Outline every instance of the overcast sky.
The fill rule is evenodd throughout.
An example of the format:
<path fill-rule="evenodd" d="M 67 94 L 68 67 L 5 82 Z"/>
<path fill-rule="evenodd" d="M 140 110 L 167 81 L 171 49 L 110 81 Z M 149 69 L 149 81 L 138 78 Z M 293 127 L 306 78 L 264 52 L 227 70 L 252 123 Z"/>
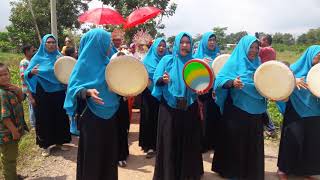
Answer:
<path fill-rule="evenodd" d="M 217 26 L 224 27 L 228 27 L 228 32 L 248 31 L 249 33 L 260 32 L 274 33 L 277 32 L 288 32 L 294 34 L 295 36 L 305 32 L 311 28 L 316 28 L 320 27 L 320 0 L 218 0 L 174 0 L 178 5 L 176 12 L 173 16 L 168 19 L 163 19 L 167 29 L 163 31 L 167 36 L 174 35 L 182 31 L 190 32 L 193 35 L 206 32 Z M 8 20 L 10 12 L 9 0 L 1 0 L 0 13 L 0 30 L 10 23 Z M 90 8 L 97 7 L 101 7 L 101 4 L 96 0 L 95 0 L 89 4 Z"/>

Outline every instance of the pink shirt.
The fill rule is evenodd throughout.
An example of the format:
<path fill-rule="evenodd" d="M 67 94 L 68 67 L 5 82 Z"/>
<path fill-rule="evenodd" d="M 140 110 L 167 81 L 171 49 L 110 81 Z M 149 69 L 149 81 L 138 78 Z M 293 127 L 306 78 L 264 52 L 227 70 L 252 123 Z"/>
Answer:
<path fill-rule="evenodd" d="M 259 56 L 261 58 L 261 62 L 263 63 L 271 60 L 276 60 L 276 53 L 274 49 L 270 46 L 268 47 L 260 47 Z"/>

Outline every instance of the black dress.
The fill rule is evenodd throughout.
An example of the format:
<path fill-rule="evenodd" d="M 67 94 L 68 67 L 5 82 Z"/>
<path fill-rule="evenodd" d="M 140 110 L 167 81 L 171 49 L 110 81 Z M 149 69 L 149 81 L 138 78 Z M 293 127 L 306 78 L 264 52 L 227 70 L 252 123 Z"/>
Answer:
<path fill-rule="evenodd" d="M 289 175 L 305 176 L 320 175 L 320 132 L 320 117 L 318 116 L 302 118 L 298 115 L 291 103 L 290 100 L 287 104 L 284 116 L 284 120 L 283 124 L 279 150 L 278 163 L 279 170 L 280 170 Z"/>
<path fill-rule="evenodd" d="M 158 117 L 159 105 L 159 101 L 151 95 L 151 91 L 147 88 L 143 91 L 142 95 L 142 99 L 140 120 L 139 141 L 139 146 L 146 152 L 151 149 L 156 150 L 157 134 Z"/>
<path fill-rule="evenodd" d="M 129 155 L 128 137 L 130 124 L 129 114 L 128 105 L 128 101 L 123 99 L 123 97 L 121 97 L 120 100 L 120 106 L 118 110 L 117 115 L 118 123 L 117 121 L 118 133 L 118 142 L 119 140 L 118 146 L 119 144 L 118 151 L 119 151 L 118 156 L 118 161 L 125 161 Z"/>
<path fill-rule="evenodd" d="M 203 132 L 202 147 L 204 151 L 213 149 L 214 150 L 217 143 L 221 137 L 219 135 L 219 123 L 221 116 L 220 110 L 218 106 L 214 101 L 212 97 L 212 89 L 210 89 L 209 92 L 203 95 L 199 96 L 200 101 L 203 105 L 203 120 L 204 118 L 203 125 Z"/>
<path fill-rule="evenodd" d="M 166 102 L 162 102 L 159 107 L 159 114 L 157 147 L 157 151 L 154 175 L 153 180 L 199 180 L 203 172 L 203 165 L 202 161 L 200 137 L 201 135 L 201 125 L 199 120 L 198 105 L 197 103 L 192 104 L 186 111 L 172 108 L 167 105 Z"/>
<path fill-rule="evenodd" d="M 93 114 L 89 108 L 85 108 L 83 115 L 83 117 L 79 119 L 80 137 L 78 146 L 77 167 L 77 173 L 76 180 L 118 180 L 118 142 L 117 113 L 112 118 L 108 119 L 104 119 L 100 118 Z"/>
<path fill-rule="evenodd" d="M 242 178 L 250 180 L 264 180 L 264 149 L 263 126 L 262 114 L 250 114 L 233 105 L 231 96 L 229 94 L 226 101 L 225 100 L 224 113 L 223 111 L 220 127 L 220 137 L 222 137 L 216 147 L 212 164 L 212 170 L 216 172 L 221 176 L 225 178 Z"/>
<path fill-rule="evenodd" d="M 42 148 L 47 148 L 52 145 L 61 145 L 65 143 L 69 143 L 71 141 L 71 137 L 69 129 L 69 119 L 66 112 L 63 108 L 65 97 L 65 91 L 51 92 L 45 92 L 39 82 L 37 85 L 36 93 L 32 95 L 34 96 L 36 102 L 36 106 L 34 110 L 36 119 L 37 119 L 35 128 L 36 132 L 36 143 Z"/>

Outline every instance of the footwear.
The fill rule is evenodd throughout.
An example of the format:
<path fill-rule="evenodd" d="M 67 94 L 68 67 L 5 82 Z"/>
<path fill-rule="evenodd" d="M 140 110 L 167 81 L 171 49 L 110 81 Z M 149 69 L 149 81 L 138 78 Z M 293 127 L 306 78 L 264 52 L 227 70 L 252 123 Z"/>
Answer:
<path fill-rule="evenodd" d="M 283 172 L 279 170 L 278 169 L 277 173 L 279 180 L 288 180 L 288 176 Z"/>
<path fill-rule="evenodd" d="M 44 149 L 42 149 L 41 155 L 44 157 L 46 157 L 50 156 L 50 149 L 48 148 Z"/>
<path fill-rule="evenodd" d="M 271 131 L 266 131 L 265 134 L 267 137 L 273 138 L 277 138 L 277 134 L 275 130 Z"/>
<path fill-rule="evenodd" d="M 155 155 L 156 154 L 154 150 L 153 149 L 149 149 L 147 152 L 146 157 L 148 159 L 153 158 Z"/>
<path fill-rule="evenodd" d="M 23 180 L 27 178 L 29 176 L 26 176 L 18 174 L 17 176 L 18 180 Z"/>
<path fill-rule="evenodd" d="M 67 147 L 62 145 L 56 145 L 56 147 L 63 151 L 69 151 L 71 149 Z"/>
<path fill-rule="evenodd" d="M 118 161 L 118 166 L 121 167 L 126 167 L 127 164 L 126 161 Z"/>

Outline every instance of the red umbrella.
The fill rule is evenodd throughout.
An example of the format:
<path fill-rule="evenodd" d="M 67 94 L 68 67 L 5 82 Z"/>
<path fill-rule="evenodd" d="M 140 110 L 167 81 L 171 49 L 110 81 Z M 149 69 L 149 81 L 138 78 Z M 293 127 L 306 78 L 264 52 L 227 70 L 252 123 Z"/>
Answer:
<path fill-rule="evenodd" d="M 155 17 L 160 13 L 161 13 L 161 10 L 155 7 L 142 7 L 132 12 L 127 18 L 127 22 L 124 27 L 127 28 L 133 27 L 137 25 L 141 24 Z"/>
<path fill-rule="evenodd" d="M 116 11 L 112 9 L 108 8 L 94 8 L 96 9 L 89 10 L 84 13 L 78 17 L 79 22 L 85 22 L 92 23 L 97 25 L 114 24 L 112 25 L 124 24 L 125 22 L 124 18 Z"/>

